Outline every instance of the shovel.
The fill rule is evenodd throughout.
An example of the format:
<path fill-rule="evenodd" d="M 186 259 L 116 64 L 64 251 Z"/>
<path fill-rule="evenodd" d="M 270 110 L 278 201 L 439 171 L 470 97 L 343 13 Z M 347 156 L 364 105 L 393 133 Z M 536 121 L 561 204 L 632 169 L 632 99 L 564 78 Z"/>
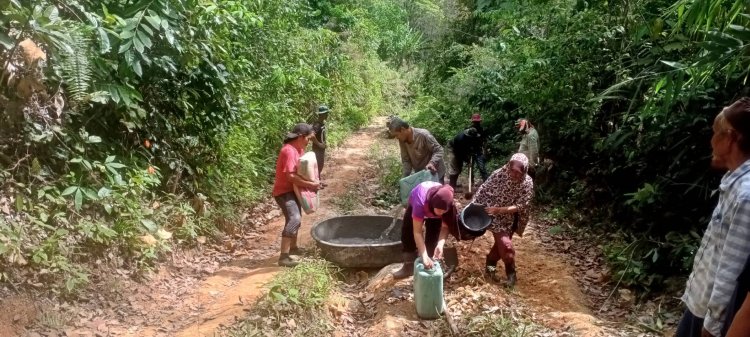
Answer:
<path fill-rule="evenodd" d="M 468 192 L 464 193 L 464 198 L 467 200 L 471 200 L 473 196 L 472 188 L 473 186 L 472 172 L 473 168 L 473 158 L 470 157 L 468 175 L 469 173 L 468 186 Z"/>

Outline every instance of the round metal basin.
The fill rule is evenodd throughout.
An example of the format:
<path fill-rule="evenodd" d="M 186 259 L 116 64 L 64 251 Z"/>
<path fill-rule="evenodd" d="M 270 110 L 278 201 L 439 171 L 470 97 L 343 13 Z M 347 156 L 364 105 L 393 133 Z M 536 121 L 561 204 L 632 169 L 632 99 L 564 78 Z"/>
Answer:
<path fill-rule="evenodd" d="M 324 258 L 342 267 L 351 268 L 377 268 L 401 261 L 402 246 L 400 241 L 402 224 L 402 220 L 386 216 L 341 216 L 325 220 L 314 225 L 310 233 L 321 251 Z"/>

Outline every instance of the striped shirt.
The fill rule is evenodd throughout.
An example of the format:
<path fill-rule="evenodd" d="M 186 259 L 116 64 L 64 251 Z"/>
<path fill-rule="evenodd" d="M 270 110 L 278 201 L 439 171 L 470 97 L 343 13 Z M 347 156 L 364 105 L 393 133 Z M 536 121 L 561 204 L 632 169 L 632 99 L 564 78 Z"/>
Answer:
<path fill-rule="evenodd" d="M 725 314 L 737 284 L 737 280 L 750 253 L 750 173 L 750 159 L 735 170 L 726 174 L 722 179 L 719 188 L 719 200 L 703 238 L 693 264 L 693 270 L 687 282 L 686 289 L 682 299 L 692 314 L 704 319 L 704 328 L 714 336 L 720 336 Z"/>

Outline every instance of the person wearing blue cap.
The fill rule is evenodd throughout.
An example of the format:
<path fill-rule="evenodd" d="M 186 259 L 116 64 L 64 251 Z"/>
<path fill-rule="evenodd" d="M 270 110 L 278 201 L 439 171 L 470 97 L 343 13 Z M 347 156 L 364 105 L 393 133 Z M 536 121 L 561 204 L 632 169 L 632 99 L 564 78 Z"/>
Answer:
<path fill-rule="evenodd" d="M 324 166 L 325 156 L 325 152 L 327 145 L 327 129 L 325 123 L 330 110 L 326 105 L 319 105 L 317 112 L 317 120 L 312 125 L 315 135 L 315 136 L 312 140 L 312 147 L 314 154 L 315 152 L 318 167 L 319 175 L 321 174 Z"/>

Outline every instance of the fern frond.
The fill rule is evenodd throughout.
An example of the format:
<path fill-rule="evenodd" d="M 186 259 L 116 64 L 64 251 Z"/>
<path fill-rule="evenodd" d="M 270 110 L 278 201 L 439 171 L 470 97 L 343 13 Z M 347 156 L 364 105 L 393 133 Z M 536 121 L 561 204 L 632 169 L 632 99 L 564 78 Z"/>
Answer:
<path fill-rule="evenodd" d="M 80 29 L 75 29 L 70 34 L 72 52 L 65 52 L 61 55 L 60 64 L 61 76 L 67 88 L 69 99 L 75 103 L 81 103 L 87 101 L 87 99 L 93 76 L 93 72 L 91 60 L 92 56 L 91 47 L 92 49 L 92 42 L 90 35 Z"/>

